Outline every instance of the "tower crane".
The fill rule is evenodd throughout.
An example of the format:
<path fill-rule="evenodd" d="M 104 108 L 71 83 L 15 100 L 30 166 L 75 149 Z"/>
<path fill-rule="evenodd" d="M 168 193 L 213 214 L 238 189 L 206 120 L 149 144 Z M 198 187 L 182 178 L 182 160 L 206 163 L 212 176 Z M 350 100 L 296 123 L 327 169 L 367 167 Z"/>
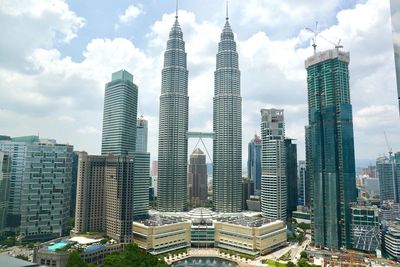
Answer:
<path fill-rule="evenodd" d="M 316 54 L 316 46 L 317 48 L 316 40 L 317 36 L 321 37 L 321 38 L 330 43 L 338 50 L 338 49 L 343 48 L 343 45 L 341 45 L 341 39 L 339 39 L 337 43 L 336 43 L 332 41 L 320 34 L 320 33 L 318 30 L 318 22 L 316 22 L 315 27 L 315 28 L 313 31 L 311 28 L 307 27 L 305 29 L 310 32 L 314 33 L 314 35 L 313 40 L 312 38 L 313 43 L 312 45 L 314 50 L 314 54 Z"/>

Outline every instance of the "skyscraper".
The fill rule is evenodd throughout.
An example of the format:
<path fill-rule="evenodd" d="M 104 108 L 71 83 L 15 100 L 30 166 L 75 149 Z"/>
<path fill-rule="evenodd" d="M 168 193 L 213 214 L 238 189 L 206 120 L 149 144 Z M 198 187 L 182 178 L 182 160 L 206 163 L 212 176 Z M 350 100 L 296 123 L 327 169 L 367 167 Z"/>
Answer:
<path fill-rule="evenodd" d="M 381 202 L 390 200 L 396 203 L 400 203 L 400 151 L 393 156 L 385 157 L 381 157 L 376 160 L 376 170 L 379 180 L 380 198 Z"/>
<path fill-rule="evenodd" d="M 261 211 L 263 216 L 269 219 L 286 221 L 287 198 L 286 163 L 285 131 L 284 124 L 284 114 L 282 109 L 261 109 L 261 128 L 262 150 L 262 159 L 261 166 L 262 170 L 261 187 Z"/>
<path fill-rule="evenodd" d="M 248 176 L 250 180 L 254 182 L 254 190 L 256 195 L 260 195 L 261 193 L 261 147 L 262 141 L 260 137 L 255 134 L 254 139 L 251 140 L 248 145 L 248 160 L 247 164 L 248 172 Z"/>
<path fill-rule="evenodd" d="M 352 113 L 352 106 L 350 102 L 349 79 L 348 65 L 350 60 L 349 53 L 334 49 L 317 53 L 305 60 L 305 67 L 307 71 L 309 124 L 307 136 L 309 140 L 307 146 L 310 146 L 310 153 L 307 153 L 307 163 L 311 164 L 310 174 L 312 183 L 312 237 L 316 246 L 338 249 L 342 247 L 351 248 L 350 229 L 351 217 L 349 204 L 356 201 L 357 195 L 355 180 L 355 167 Z"/>
<path fill-rule="evenodd" d="M 308 179 L 307 178 L 307 174 L 306 163 L 304 160 L 300 160 L 298 164 L 298 198 L 300 202 L 300 204 L 306 207 L 310 207 L 310 183 Z"/>
<path fill-rule="evenodd" d="M 11 169 L 10 158 L 9 154 L 2 151 L 0 151 L 0 236 L 2 236 L 4 230 L 5 230 L 7 218 L 8 201 L 9 183 L 10 171 Z"/>
<path fill-rule="evenodd" d="M 112 74 L 112 80 L 106 84 L 105 92 L 103 120 L 102 143 L 102 148 L 101 153 L 104 155 L 111 153 L 115 156 L 131 154 L 135 153 L 136 133 L 137 101 L 138 93 L 138 87 L 133 82 L 133 75 L 124 70 L 121 70 Z"/>
<path fill-rule="evenodd" d="M 199 206 L 203 205 L 207 200 L 208 194 L 207 173 L 206 156 L 200 148 L 196 148 L 190 156 L 189 171 L 188 175 L 189 195 L 189 200 L 192 207 Z"/>
<path fill-rule="evenodd" d="M 290 216 L 292 212 L 297 210 L 297 197 L 298 193 L 297 182 L 297 145 L 293 143 L 293 139 L 286 138 L 284 141 L 285 142 L 286 156 L 286 174 L 287 196 L 287 215 Z"/>
<path fill-rule="evenodd" d="M 148 128 L 148 121 L 143 118 L 143 114 L 141 117 L 137 119 L 136 147 L 136 151 L 139 152 L 147 152 L 147 148 Z"/>
<path fill-rule="evenodd" d="M 170 32 L 166 50 L 164 54 L 164 67 L 162 71 L 162 80 L 160 101 L 159 124 L 158 166 L 158 209 L 161 211 L 184 211 L 187 207 L 187 147 L 188 143 L 187 139 L 188 123 L 188 75 L 185 45 L 177 14 L 176 19 Z"/>
<path fill-rule="evenodd" d="M 213 146 L 213 206 L 215 211 L 220 212 L 237 212 L 241 211 L 242 203 L 242 192 L 241 188 L 242 180 L 242 138 L 241 109 L 240 80 L 240 74 L 238 60 L 238 54 L 236 50 L 236 43 L 234 39 L 234 35 L 230 26 L 228 15 L 223 29 L 218 47 L 218 52 L 216 58 L 216 70 L 214 74 L 214 80 L 213 119 L 213 129 L 214 133 Z"/>
<path fill-rule="evenodd" d="M 40 142 L 30 143 L 27 147 L 21 194 L 21 220 L 20 233 L 23 240 L 44 240 L 67 235 L 66 229 L 68 221 L 70 204 L 71 190 L 72 157 L 73 149 L 72 145 L 61 144 L 57 144 L 55 140 L 40 139 Z"/>

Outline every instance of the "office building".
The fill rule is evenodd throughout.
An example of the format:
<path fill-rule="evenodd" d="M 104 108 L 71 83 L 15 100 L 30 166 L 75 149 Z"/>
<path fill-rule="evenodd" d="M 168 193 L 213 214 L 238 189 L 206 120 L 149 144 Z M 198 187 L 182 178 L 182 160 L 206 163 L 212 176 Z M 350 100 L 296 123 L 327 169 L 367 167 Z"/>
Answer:
<path fill-rule="evenodd" d="M 249 142 L 248 147 L 248 157 L 247 168 L 248 176 L 254 183 L 255 192 L 256 196 L 261 194 L 261 138 L 255 134 L 254 138 Z"/>
<path fill-rule="evenodd" d="M 137 103 L 138 87 L 133 82 L 133 75 L 125 70 L 121 70 L 112 74 L 112 79 L 105 87 L 104 108 L 103 119 L 102 142 L 102 147 L 101 152 L 103 155 L 112 154 L 115 156 L 131 154 L 135 153 L 136 133 Z"/>
<path fill-rule="evenodd" d="M 293 143 L 293 139 L 286 138 L 284 141 L 285 142 L 286 156 L 286 177 L 287 193 L 286 191 L 287 197 L 287 216 L 291 216 L 292 212 L 297 210 L 297 198 L 298 194 L 297 179 L 297 145 Z"/>
<path fill-rule="evenodd" d="M 148 215 L 149 205 L 149 191 L 151 179 L 150 174 L 150 153 L 144 152 L 135 152 L 134 157 L 135 162 L 134 163 L 134 167 L 133 192 L 133 217 L 136 218 L 146 217 Z"/>
<path fill-rule="evenodd" d="M 136 151 L 139 152 L 147 152 L 148 126 L 148 121 L 144 119 L 143 114 L 141 117 L 137 119 L 137 123 L 136 144 Z"/>
<path fill-rule="evenodd" d="M 216 58 L 216 70 L 214 74 L 213 122 L 213 130 L 214 134 L 213 145 L 213 209 L 218 212 L 237 212 L 241 211 L 242 205 L 242 192 L 241 188 L 242 176 L 242 127 L 241 116 L 242 118 L 240 87 L 240 74 L 237 50 L 233 32 L 229 23 L 228 16 L 221 35 L 221 39 L 218 45 L 218 52 Z"/>
<path fill-rule="evenodd" d="M 23 174 L 23 180 L 21 194 L 21 221 L 20 232 L 22 240 L 47 240 L 67 234 L 66 229 L 70 213 L 69 213 L 71 193 L 72 157 L 73 149 L 72 145 L 58 144 L 54 140 L 39 139 L 41 141 L 28 144 L 26 148 L 25 168 Z"/>
<path fill-rule="evenodd" d="M 310 181 L 306 178 L 308 178 L 306 166 L 307 166 L 306 162 L 304 160 L 300 160 L 298 166 L 298 204 L 306 207 L 310 207 Z"/>
<path fill-rule="evenodd" d="M 10 175 L 11 166 L 10 155 L 7 153 L 0 151 L 0 236 L 3 236 L 2 235 L 5 230 L 7 221 L 8 199 L 8 198 Z"/>
<path fill-rule="evenodd" d="M 376 160 L 376 171 L 379 181 L 380 199 L 382 204 L 385 201 L 393 201 L 400 204 L 400 151 L 393 156 L 391 155 L 388 157 L 381 157 Z"/>
<path fill-rule="evenodd" d="M 334 249 L 351 248 L 350 228 L 351 222 L 350 203 L 356 202 L 357 194 L 355 179 L 355 165 L 352 108 L 350 101 L 349 74 L 348 67 L 350 60 L 349 53 L 343 52 L 338 49 L 333 49 L 314 54 L 305 61 L 305 67 L 307 71 L 308 105 L 309 124 L 306 133 L 306 140 L 308 152 L 306 161 L 311 165 L 311 169 L 307 168 L 310 172 L 310 178 L 312 182 L 312 239 L 316 246 Z"/>
<path fill-rule="evenodd" d="M 312 180 L 313 166 L 312 154 L 311 143 L 311 127 L 307 126 L 305 126 L 305 146 L 306 166 L 306 172 L 305 174 L 306 188 L 308 184 L 309 191 L 308 189 L 309 195 L 307 196 L 306 194 L 305 202 L 305 206 L 310 207 L 311 207 L 312 203 L 311 204 L 313 192 L 313 184 Z"/>
<path fill-rule="evenodd" d="M 189 200 L 192 207 L 201 206 L 205 204 L 207 200 L 208 196 L 207 171 L 206 156 L 200 148 L 196 148 L 190 156 L 189 170 L 188 177 Z"/>
<path fill-rule="evenodd" d="M 270 219 L 281 220 L 286 222 L 287 196 L 286 165 L 286 149 L 285 144 L 284 111 L 281 109 L 261 109 L 261 128 L 262 150 L 262 155 L 261 166 L 262 170 L 261 191 L 261 211 L 264 217 Z"/>
<path fill-rule="evenodd" d="M 21 222 L 21 193 L 23 181 L 23 175 L 25 168 L 25 163 L 27 148 L 28 144 L 39 141 L 39 136 L 26 136 L 28 137 L 6 138 L 3 137 L 0 141 L 0 150 L 6 152 L 10 155 L 11 165 L 8 196 L 8 204 L 7 225 L 8 227 L 15 228 L 19 226 Z"/>
<path fill-rule="evenodd" d="M 183 36 L 178 20 L 177 15 L 174 24 L 169 34 L 169 38 L 167 42 L 167 48 L 164 54 L 164 66 L 162 72 L 162 80 L 160 101 L 159 124 L 158 165 L 158 209 L 161 211 L 183 211 L 187 209 L 187 149 L 188 143 L 187 139 L 188 123 L 188 74 L 185 47 Z"/>
<path fill-rule="evenodd" d="M 243 177 L 242 182 L 242 210 L 248 210 L 247 200 L 249 200 L 251 196 L 255 195 L 254 194 L 254 181 L 251 180 L 247 177 Z"/>

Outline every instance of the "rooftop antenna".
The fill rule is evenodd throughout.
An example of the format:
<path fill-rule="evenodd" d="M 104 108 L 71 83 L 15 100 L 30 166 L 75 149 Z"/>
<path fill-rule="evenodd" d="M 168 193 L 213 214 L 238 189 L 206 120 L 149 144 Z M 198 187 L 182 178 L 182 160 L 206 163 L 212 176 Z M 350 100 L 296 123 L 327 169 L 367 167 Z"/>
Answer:
<path fill-rule="evenodd" d="M 176 0 L 176 15 L 175 17 L 177 20 L 178 16 L 178 0 Z"/>
<path fill-rule="evenodd" d="M 228 0 L 226 0 L 226 20 L 229 20 L 229 5 Z"/>

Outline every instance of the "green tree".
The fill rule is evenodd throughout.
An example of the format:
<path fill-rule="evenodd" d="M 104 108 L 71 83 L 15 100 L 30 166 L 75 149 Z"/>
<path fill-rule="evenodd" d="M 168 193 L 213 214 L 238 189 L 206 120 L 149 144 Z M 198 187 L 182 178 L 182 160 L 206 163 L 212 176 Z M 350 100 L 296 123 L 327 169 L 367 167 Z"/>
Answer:
<path fill-rule="evenodd" d="M 304 257 L 304 259 L 308 259 L 308 256 L 306 252 L 304 251 L 303 250 L 300 254 L 300 256 L 303 260 Z"/>
<path fill-rule="evenodd" d="M 296 266 L 293 262 L 289 261 L 286 265 L 288 267 L 296 267 Z"/>
<path fill-rule="evenodd" d="M 77 251 L 72 251 L 68 258 L 66 267 L 88 267 L 88 264 L 82 259 Z"/>
<path fill-rule="evenodd" d="M 297 264 L 298 267 L 310 267 L 312 266 L 308 263 L 307 259 L 302 258 L 300 259 L 299 260 Z"/>
<path fill-rule="evenodd" d="M 14 258 L 16 258 L 27 261 L 29 260 L 28 256 L 24 255 L 18 255 Z"/>
<path fill-rule="evenodd" d="M 163 261 L 159 260 L 156 256 L 142 252 L 136 244 L 128 244 L 125 249 L 122 253 L 113 254 L 105 256 L 104 267 L 127 267 L 131 266 L 138 267 L 167 267 L 168 265 Z"/>
<path fill-rule="evenodd" d="M 302 232 L 305 232 L 310 229 L 311 229 L 311 225 L 309 224 L 307 224 L 303 222 L 300 223 L 296 226 L 304 231 Z"/>

